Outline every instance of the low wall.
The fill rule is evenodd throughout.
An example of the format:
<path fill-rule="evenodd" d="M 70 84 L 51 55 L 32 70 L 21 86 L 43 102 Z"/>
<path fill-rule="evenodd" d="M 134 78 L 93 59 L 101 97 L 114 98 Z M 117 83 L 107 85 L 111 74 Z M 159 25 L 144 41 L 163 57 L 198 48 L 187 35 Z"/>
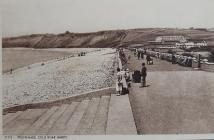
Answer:
<path fill-rule="evenodd" d="M 83 93 L 79 95 L 76 95 L 66 98 L 44 102 L 35 103 L 29 104 L 20 105 L 3 109 L 3 114 L 5 114 L 19 111 L 23 111 L 27 109 L 45 108 L 49 108 L 53 106 L 58 106 L 64 104 L 68 104 L 74 101 L 82 101 L 84 99 L 89 99 L 98 97 L 106 95 L 106 96 L 110 96 L 113 93 L 115 93 L 115 87 L 108 87 L 110 88 L 105 88 L 89 92 Z"/>
<path fill-rule="evenodd" d="M 192 68 L 198 68 L 198 62 L 194 60 L 192 62 Z"/>
<path fill-rule="evenodd" d="M 214 63 L 205 62 L 201 62 L 201 68 L 198 69 L 211 72 L 214 72 Z M 194 60 L 193 59 L 192 68 L 198 68 L 198 61 Z"/>
<path fill-rule="evenodd" d="M 214 63 L 210 63 L 202 60 L 201 63 L 201 68 L 198 69 L 211 72 L 214 72 Z M 170 60 L 171 54 L 165 53 L 160 53 L 160 57 L 166 56 L 164 58 L 164 60 Z M 198 68 L 198 62 L 196 58 L 192 58 L 192 68 Z M 156 57 L 157 56 L 157 52 L 153 51 L 147 51 L 147 54 L 151 55 L 152 57 Z"/>
<path fill-rule="evenodd" d="M 214 63 L 208 63 L 206 62 L 201 64 L 201 69 L 207 71 L 214 72 Z"/>

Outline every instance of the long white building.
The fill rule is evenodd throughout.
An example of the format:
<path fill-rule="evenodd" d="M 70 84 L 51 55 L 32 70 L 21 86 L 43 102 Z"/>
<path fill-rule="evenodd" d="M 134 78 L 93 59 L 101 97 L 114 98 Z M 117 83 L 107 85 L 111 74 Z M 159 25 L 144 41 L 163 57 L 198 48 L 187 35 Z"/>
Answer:
<path fill-rule="evenodd" d="M 182 43 L 187 42 L 186 38 L 183 36 L 159 36 L 156 38 L 156 42 L 163 42 L 161 43 L 168 42 L 178 42 Z"/>
<path fill-rule="evenodd" d="M 186 49 L 193 48 L 197 47 L 198 48 L 207 46 L 207 42 L 203 41 L 203 42 L 196 43 L 192 42 L 181 43 L 177 43 L 175 44 L 177 48 L 182 48 Z"/>

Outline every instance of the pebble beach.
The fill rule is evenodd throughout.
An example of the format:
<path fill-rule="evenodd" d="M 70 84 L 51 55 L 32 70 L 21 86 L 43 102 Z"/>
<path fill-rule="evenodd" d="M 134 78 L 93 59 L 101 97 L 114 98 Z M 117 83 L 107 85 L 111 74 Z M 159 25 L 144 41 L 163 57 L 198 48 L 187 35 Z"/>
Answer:
<path fill-rule="evenodd" d="M 31 68 L 21 68 L 19 71 L 18 69 L 11 74 L 8 73 L 3 75 L 3 108 L 5 108 L 24 104 L 40 102 L 52 100 L 56 100 L 60 98 L 64 98 L 94 90 L 112 86 L 114 82 L 114 66 L 116 58 L 116 49 L 104 48 L 106 49 L 101 49 L 87 53 L 86 56 L 74 57 L 70 57 L 49 63 L 47 62 L 42 65 L 37 65 Z"/>

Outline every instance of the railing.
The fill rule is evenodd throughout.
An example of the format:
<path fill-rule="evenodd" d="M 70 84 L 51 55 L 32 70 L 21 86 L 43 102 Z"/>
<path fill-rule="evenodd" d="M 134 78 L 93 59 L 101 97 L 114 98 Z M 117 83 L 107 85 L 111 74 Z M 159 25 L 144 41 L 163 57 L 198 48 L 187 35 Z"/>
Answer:
<path fill-rule="evenodd" d="M 203 70 L 207 71 L 214 72 L 214 63 L 212 63 L 205 61 L 202 60 L 200 66 L 201 66 L 200 69 Z M 196 58 L 194 60 L 193 58 L 193 63 L 192 67 L 194 68 L 198 68 L 198 62 Z"/>
<path fill-rule="evenodd" d="M 176 61 L 177 63 L 182 65 L 187 66 L 194 68 L 198 68 L 201 69 L 202 70 L 214 72 L 214 63 L 211 63 L 206 61 L 202 59 L 200 62 L 200 68 L 199 67 L 199 63 L 197 59 L 198 58 L 192 57 L 187 57 L 180 55 L 176 55 Z M 153 57 L 157 57 L 157 54 L 159 54 L 159 58 L 164 60 L 171 61 L 172 61 L 172 54 L 168 53 L 163 53 L 152 51 L 147 50 L 146 52 Z M 186 65 L 182 63 L 184 60 L 185 59 L 189 59 L 191 61 L 191 65 Z"/>

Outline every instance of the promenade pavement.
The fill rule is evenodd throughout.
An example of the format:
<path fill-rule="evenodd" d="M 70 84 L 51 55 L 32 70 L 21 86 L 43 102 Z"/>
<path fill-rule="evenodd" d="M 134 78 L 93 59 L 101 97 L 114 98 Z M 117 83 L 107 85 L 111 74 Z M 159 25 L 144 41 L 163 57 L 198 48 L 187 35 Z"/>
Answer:
<path fill-rule="evenodd" d="M 140 83 L 132 83 L 132 87 L 130 88 L 130 92 L 129 97 L 138 134 L 179 134 L 214 133 L 214 107 L 214 85 L 213 87 L 214 79 L 214 73 L 202 71 L 196 71 L 191 68 L 179 66 L 180 65 L 174 64 L 174 65 L 167 61 L 159 60 L 154 59 L 154 65 L 145 65 L 148 69 L 147 83 L 148 87 L 143 88 L 139 88 Z M 131 70 L 141 70 L 141 64 L 143 60 L 139 60 L 130 53 L 129 51 L 125 51 L 126 55 L 131 54 L 131 58 L 128 62 L 128 68 Z"/>

